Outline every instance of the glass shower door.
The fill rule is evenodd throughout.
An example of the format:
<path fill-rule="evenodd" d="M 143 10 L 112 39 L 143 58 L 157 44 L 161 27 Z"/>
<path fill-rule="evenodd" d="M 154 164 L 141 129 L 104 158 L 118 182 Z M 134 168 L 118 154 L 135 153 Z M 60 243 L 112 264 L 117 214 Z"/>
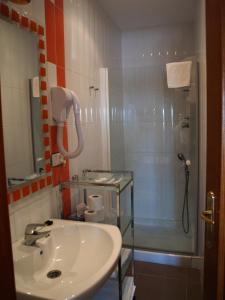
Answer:
<path fill-rule="evenodd" d="M 165 70 L 165 62 L 156 65 L 124 67 L 123 71 L 124 97 L 124 109 L 125 113 L 124 126 L 125 148 L 125 160 L 126 170 L 134 170 L 135 182 L 134 190 L 135 234 L 135 248 L 184 253 L 194 253 L 196 249 L 197 225 L 198 161 L 198 103 L 197 80 L 197 66 L 193 67 L 191 88 L 168 89 Z M 182 153 L 186 159 L 190 161 L 190 176 L 188 190 L 188 212 L 190 225 L 189 232 L 185 233 L 182 226 L 182 216 L 186 178 L 184 162 L 178 159 L 178 153 Z M 187 211 L 185 207 L 183 223 L 187 224 Z"/>

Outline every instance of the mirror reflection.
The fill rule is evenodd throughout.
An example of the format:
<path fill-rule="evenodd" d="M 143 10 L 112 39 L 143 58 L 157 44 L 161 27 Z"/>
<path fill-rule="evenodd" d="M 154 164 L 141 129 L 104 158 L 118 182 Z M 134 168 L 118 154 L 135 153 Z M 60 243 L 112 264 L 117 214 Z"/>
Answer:
<path fill-rule="evenodd" d="M 36 35 L 4 20 L 0 18 L 0 34 L 1 38 L 0 59 L 1 95 L 2 114 L 3 120 L 4 147 L 5 153 L 6 173 L 9 187 L 26 182 L 39 176 L 44 170 L 43 150 L 40 111 L 40 96 L 38 72 L 39 72 L 38 51 L 38 43 Z"/>

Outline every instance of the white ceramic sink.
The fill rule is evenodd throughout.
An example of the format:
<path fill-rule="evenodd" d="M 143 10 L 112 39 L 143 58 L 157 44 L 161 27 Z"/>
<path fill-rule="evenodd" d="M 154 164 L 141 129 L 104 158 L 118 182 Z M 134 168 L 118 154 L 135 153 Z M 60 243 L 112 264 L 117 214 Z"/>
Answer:
<path fill-rule="evenodd" d="M 25 246 L 23 239 L 13 244 L 13 253 L 17 295 L 19 299 L 90 299 L 93 294 L 99 289 L 111 274 L 117 262 L 121 248 L 121 234 L 117 227 L 108 225 L 60 220 L 53 220 L 53 225 L 44 228 L 43 230 L 51 230 L 50 236 L 39 240 L 36 243 L 37 247 L 29 246 Z M 52 279 L 47 277 L 48 272 L 54 270 L 58 270 L 62 273 L 59 277 Z"/>

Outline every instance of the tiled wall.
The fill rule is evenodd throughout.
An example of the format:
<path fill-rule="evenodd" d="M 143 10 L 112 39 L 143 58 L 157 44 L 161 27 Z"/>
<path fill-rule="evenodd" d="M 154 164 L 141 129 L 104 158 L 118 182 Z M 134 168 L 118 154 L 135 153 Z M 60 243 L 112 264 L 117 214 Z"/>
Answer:
<path fill-rule="evenodd" d="M 48 76 L 49 98 L 50 100 L 50 90 L 52 86 L 66 87 L 65 78 L 65 54 L 64 31 L 64 0 L 54 0 L 56 1 L 45 0 L 45 9 L 46 31 L 47 52 L 48 70 Z M 53 186 L 57 186 L 60 182 L 65 181 L 69 179 L 69 162 L 70 161 L 66 160 L 64 166 L 54 167 L 53 170 Z M 49 118 L 51 126 L 51 152 L 55 153 L 59 151 L 57 145 L 56 137 L 57 135 L 57 126 L 53 123 L 51 113 L 51 102 L 49 102 L 49 112 L 50 110 Z M 62 195 L 63 199 L 63 212 L 65 216 L 69 216 L 71 209 L 71 205 L 70 201 L 71 197 L 69 190 L 64 190 Z M 65 149 L 68 149 L 68 143 L 67 124 L 65 124 L 64 129 L 63 142 Z"/>
<path fill-rule="evenodd" d="M 166 62 L 175 60 L 194 55 L 193 42 L 193 28 L 188 25 L 179 26 L 171 28 L 157 28 L 147 31 L 128 32 L 123 35 L 123 78 L 121 68 L 121 32 L 112 22 L 98 5 L 97 1 L 80 0 L 68 1 L 33 0 L 30 5 L 26 6 L 26 14 L 44 25 L 46 17 L 48 86 L 65 86 L 75 91 L 80 99 L 82 111 L 82 129 L 84 133 L 85 147 L 82 154 L 62 167 L 53 170 L 53 179 L 55 187 L 62 180 L 67 179 L 85 168 L 102 168 L 102 149 L 100 91 L 95 91 L 88 87 L 100 88 L 99 69 L 104 67 L 109 69 L 109 75 L 111 159 L 112 167 L 118 169 L 124 168 L 124 139 L 126 155 L 126 168 L 135 170 L 136 184 L 135 188 L 137 201 L 135 208 L 136 218 L 154 219 L 175 221 L 180 218 L 180 211 L 183 188 L 178 182 L 182 169 L 176 157 L 177 151 L 174 130 L 180 114 L 186 114 L 190 108 L 182 103 L 178 97 L 172 101 L 173 93 L 167 93 L 165 85 L 165 74 L 163 70 Z M 25 224 L 31 221 L 40 221 L 53 216 L 59 216 L 59 202 L 55 192 L 46 189 L 41 193 L 26 199 L 10 208 L 10 216 L 13 241 L 22 236 Z M 68 123 L 65 127 L 65 138 L 64 143 L 71 151 L 76 145 L 76 137 L 74 125 L 74 119 L 71 113 Z M 56 128 L 52 122 L 51 131 L 51 151 L 58 151 L 56 144 Z M 66 214 L 70 214 L 70 193 L 66 192 L 64 199 L 66 206 Z M 125 114 L 123 112 L 123 79 L 124 85 Z M 21 219 L 21 226 L 15 229 Z M 65 49 L 62 47 L 65 39 Z"/>
<path fill-rule="evenodd" d="M 51 218 L 59 218 L 60 214 L 60 205 L 59 207 L 60 199 L 60 195 L 57 187 L 53 188 L 49 188 L 43 191 L 41 191 L 30 197 L 18 202 L 11 204 L 9 208 L 10 219 L 11 233 L 12 243 L 23 237 L 26 225 L 32 223 L 41 223 Z"/>
<path fill-rule="evenodd" d="M 48 62 L 47 67 L 47 79 L 49 88 L 53 85 L 58 85 L 63 86 L 64 82 L 64 71 L 62 67 L 62 63 L 64 59 L 63 53 L 56 50 L 58 42 L 63 45 L 64 41 L 63 32 L 63 1 L 35 0 L 28 5 L 24 6 L 19 6 L 11 4 L 20 14 L 36 21 L 40 24 L 42 24 L 46 31 L 47 45 L 47 58 Z M 59 207 L 61 203 L 61 199 L 58 193 L 58 186 L 59 181 L 68 178 L 69 171 L 68 162 L 64 167 L 53 169 L 53 180 L 55 188 L 45 188 L 35 193 L 31 196 L 27 196 L 18 202 L 10 204 L 9 210 L 10 214 L 10 219 L 12 239 L 14 241 L 22 237 L 24 233 L 25 225 L 31 222 L 41 222 L 51 217 L 60 217 L 60 211 Z M 49 144 L 52 152 L 57 151 L 56 144 L 55 127 L 50 122 L 51 128 L 51 144 Z M 66 214 L 70 209 L 70 196 L 68 193 L 63 196 L 65 204 Z M 57 42 L 56 44 L 56 39 L 52 41 L 52 31 L 55 32 L 57 28 L 59 34 L 57 38 Z M 57 53 L 57 61 L 52 61 L 52 48 L 56 56 Z M 51 115 L 45 116 L 51 120 Z M 45 104 L 49 105 L 51 109 L 50 102 Z M 46 21 L 47 28 L 45 25 L 45 19 Z M 54 15 L 52 19 L 52 11 Z M 51 44 L 49 49 L 49 43 Z"/>
<path fill-rule="evenodd" d="M 114 65 L 109 68 L 109 100 L 110 122 L 110 143 L 111 165 L 111 170 L 125 170 L 125 158 L 124 135 L 124 120 L 123 85 L 123 80 L 121 66 L 122 68 L 122 60 L 117 60 Z"/>
<path fill-rule="evenodd" d="M 46 30 L 47 58 L 47 78 L 49 91 L 52 86 L 65 86 L 75 91 L 80 98 L 82 110 L 82 129 L 84 133 L 85 145 L 84 151 L 80 157 L 70 161 L 70 172 L 71 176 L 85 168 L 102 168 L 102 149 L 100 91 L 89 90 L 89 86 L 100 87 L 99 78 L 100 67 L 109 67 L 111 104 L 113 110 L 111 121 L 121 133 L 119 139 L 116 135 L 121 153 L 120 159 L 123 163 L 123 151 L 122 90 L 121 45 L 120 32 L 98 5 L 96 1 L 79 0 L 75 1 L 68 1 L 58 0 L 54 1 L 46 0 L 34 0 L 27 6 L 14 6 L 22 13 L 44 25 Z M 59 217 L 60 196 L 52 190 L 45 190 L 10 206 L 10 217 L 13 242 L 23 236 L 25 225 L 30 222 L 43 221 L 47 218 L 55 216 Z M 64 146 L 69 145 L 69 149 L 75 148 L 76 137 L 72 113 L 67 125 L 65 125 Z M 60 182 L 69 178 L 69 165 L 68 160 L 65 166 L 53 169 L 53 185 L 57 187 Z M 49 104 L 49 119 L 51 127 L 51 152 L 57 152 L 56 137 L 56 126 L 51 120 L 51 107 Z M 63 196 L 64 202 L 64 212 L 67 216 L 70 212 L 70 191 L 65 191 Z M 113 155 L 118 153 L 118 148 L 112 151 L 112 160 L 119 162 Z M 19 220 L 21 225 L 17 228 Z"/>
<path fill-rule="evenodd" d="M 76 92 L 80 98 L 82 118 L 82 130 L 84 134 L 84 152 L 77 158 L 70 160 L 70 176 L 79 173 L 85 168 L 98 169 L 103 167 L 102 156 L 102 146 L 101 119 L 102 109 L 100 105 L 100 96 L 101 90 L 95 91 L 89 87 L 100 88 L 100 68 L 104 67 L 109 69 L 109 99 L 112 110 L 117 110 L 116 119 L 111 118 L 112 121 L 117 123 L 117 127 L 112 129 L 111 139 L 112 155 L 112 166 L 116 160 L 114 156 L 117 151 L 115 147 L 119 145 L 120 150 L 123 156 L 123 137 L 118 135 L 118 130 L 123 133 L 122 122 L 119 118 L 119 111 L 122 111 L 122 81 L 121 58 L 121 36 L 120 31 L 112 22 L 98 4 L 96 0 L 91 1 L 85 0 L 77 0 L 73 1 L 64 1 L 65 9 L 65 46 L 66 68 L 66 86 Z M 74 118 L 71 113 L 68 123 L 69 149 L 72 150 L 76 145 L 76 134 L 74 126 Z M 117 161 L 117 165 L 121 166 L 120 161 Z M 115 140 L 115 129 L 117 135 Z"/>
<path fill-rule="evenodd" d="M 167 62 L 178 61 L 194 55 L 194 35 L 193 26 L 189 24 L 178 25 L 179 26 L 156 27 L 149 30 L 143 30 L 123 33 L 123 63 L 124 85 L 125 131 L 125 152 L 126 168 L 134 170 L 135 174 L 135 217 L 137 223 L 161 225 L 180 225 L 184 190 L 184 179 L 183 166 L 177 158 L 177 153 L 182 152 L 188 157 L 192 159 L 192 148 L 195 137 L 191 137 L 186 145 L 180 139 L 179 122 L 185 117 L 191 117 L 191 129 L 195 129 L 196 103 L 192 104 L 185 100 L 183 92 L 177 92 L 167 88 L 165 66 Z M 195 219 L 196 199 L 191 199 L 195 202 L 191 217 Z"/>

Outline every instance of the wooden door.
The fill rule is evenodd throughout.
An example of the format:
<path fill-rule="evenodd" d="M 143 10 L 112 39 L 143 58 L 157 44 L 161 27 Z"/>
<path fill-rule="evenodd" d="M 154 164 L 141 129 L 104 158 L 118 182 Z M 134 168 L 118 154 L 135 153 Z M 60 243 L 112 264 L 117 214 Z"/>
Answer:
<path fill-rule="evenodd" d="M 15 292 L 15 285 L 14 280 L 13 265 L 11 243 L 10 231 L 8 210 L 7 195 L 7 191 L 5 169 L 4 151 L 3 136 L 2 120 L 1 103 L 1 86 L 0 88 L 0 152 L 1 156 L 0 163 L 0 284 L 1 298 L 7 300 L 12 300 L 16 299 Z"/>
<path fill-rule="evenodd" d="M 203 296 L 204 300 L 220 300 L 224 299 L 224 271 L 225 241 L 224 237 L 225 231 L 225 224 L 224 220 L 225 216 L 225 0 L 206 0 L 206 33 L 207 55 L 207 185 L 206 183 L 208 198 L 206 206 L 206 211 L 210 211 L 212 202 L 212 191 L 215 196 L 215 205 L 213 211 L 213 215 L 208 215 L 208 217 L 214 219 L 213 222 L 206 222 L 205 231 L 205 252 L 204 275 L 204 289 Z"/>

